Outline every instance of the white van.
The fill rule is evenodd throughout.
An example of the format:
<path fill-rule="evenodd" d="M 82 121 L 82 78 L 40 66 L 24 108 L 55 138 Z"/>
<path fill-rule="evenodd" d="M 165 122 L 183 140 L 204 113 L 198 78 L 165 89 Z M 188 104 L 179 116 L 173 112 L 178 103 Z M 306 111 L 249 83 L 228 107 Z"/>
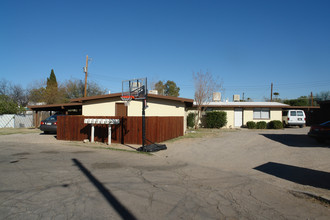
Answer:
<path fill-rule="evenodd" d="M 301 129 L 306 123 L 306 118 L 305 114 L 303 110 L 284 110 L 282 113 L 282 117 L 283 125 L 286 126 L 299 126 Z"/>

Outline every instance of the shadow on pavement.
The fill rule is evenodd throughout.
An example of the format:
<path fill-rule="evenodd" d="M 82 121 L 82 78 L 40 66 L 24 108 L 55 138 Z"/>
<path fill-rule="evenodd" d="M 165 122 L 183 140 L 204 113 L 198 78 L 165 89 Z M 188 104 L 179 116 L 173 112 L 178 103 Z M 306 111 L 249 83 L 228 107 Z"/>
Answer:
<path fill-rule="evenodd" d="M 330 190 L 330 173 L 322 171 L 315 170 L 299 167 L 283 164 L 273 162 L 269 162 L 267 163 L 254 168 L 253 169 L 272 175 L 280 178 L 283 179 L 294 182 L 299 184 L 312 186 L 315 187 Z"/>
<path fill-rule="evenodd" d="M 314 139 L 310 137 L 306 134 L 307 135 L 295 134 L 259 134 L 261 135 L 272 140 L 283 144 L 292 147 L 329 147 L 329 145 L 327 144 L 321 144 L 319 143 Z"/>
<path fill-rule="evenodd" d="M 85 175 L 90 181 L 95 186 L 108 202 L 117 212 L 122 218 L 123 219 L 127 219 L 134 220 L 136 219 L 125 206 L 123 206 L 120 202 L 108 189 L 104 187 L 102 183 L 91 174 L 88 169 L 85 168 L 80 161 L 74 158 L 72 160 L 75 164 Z"/>

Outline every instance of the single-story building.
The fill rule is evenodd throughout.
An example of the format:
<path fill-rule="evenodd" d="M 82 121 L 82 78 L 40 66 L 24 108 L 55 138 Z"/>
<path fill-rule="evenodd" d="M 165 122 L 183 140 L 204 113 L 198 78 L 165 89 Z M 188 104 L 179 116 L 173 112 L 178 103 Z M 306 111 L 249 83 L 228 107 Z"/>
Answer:
<path fill-rule="evenodd" d="M 143 100 L 131 100 L 128 104 L 121 100 L 121 93 L 110 94 L 72 99 L 71 103 L 63 104 L 40 106 L 30 106 L 34 111 L 67 110 L 70 108 L 77 109 L 81 116 L 74 116 L 66 117 L 65 122 L 58 136 L 64 140 L 80 140 L 89 136 L 90 132 L 87 125 L 83 122 L 84 118 L 117 118 L 122 120 L 121 128 L 114 126 L 116 133 L 112 138 L 114 142 L 129 143 L 140 143 L 141 129 L 141 121 Z M 148 120 L 146 128 L 150 135 L 151 141 L 161 141 L 176 137 L 184 134 L 187 127 L 187 115 L 191 112 L 196 112 L 197 107 L 193 99 L 152 94 L 148 94 L 147 106 L 145 113 Z M 202 106 L 205 111 L 223 111 L 227 113 L 227 123 L 226 128 L 232 128 L 245 126 L 248 121 L 267 121 L 278 120 L 282 121 L 282 109 L 290 107 L 288 105 L 276 102 L 216 102 L 211 102 Z M 104 142 L 107 139 L 102 139 L 104 135 L 103 133 L 100 137 Z M 77 131 L 71 130 L 74 126 Z M 70 136 L 72 132 L 75 137 Z M 138 136 L 138 139 L 132 139 Z M 76 122 L 76 125 L 71 124 Z"/>
<path fill-rule="evenodd" d="M 73 99 L 72 98 L 71 102 L 77 102 L 82 104 L 82 115 L 85 116 L 142 116 L 142 110 L 143 100 L 131 100 L 128 105 L 125 105 L 125 102 L 121 100 L 121 93 L 115 93 L 113 94 L 102 95 Z M 145 111 L 146 117 L 150 116 L 167 117 L 178 116 L 184 118 L 183 122 L 184 122 L 183 128 L 186 129 L 186 119 L 187 115 L 186 113 L 186 109 L 193 106 L 193 99 L 167 96 L 151 94 L 148 94 L 147 107 Z"/>
<path fill-rule="evenodd" d="M 227 113 L 227 123 L 226 128 L 233 128 L 238 127 L 245 126 L 248 121 L 252 121 L 256 122 L 260 121 L 264 121 L 268 122 L 274 120 L 278 120 L 282 121 L 282 109 L 288 105 L 276 102 L 209 102 L 208 104 L 204 104 L 203 108 L 205 112 L 210 111 L 223 111 Z M 197 107 L 195 102 L 194 107 L 189 109 L 189 112 L 196 112 Z"/>
<path fill-rule="evenodd" d="M 143 100 L 131 100 L 128 105 L 121 98 L 121 93 L 103 95 L 72 99 L 71 103 L 42 106 L 29 106 L 33 111 L 47 111 L 77 107 L 81 108 L 81 114 L 74 116 L 67 115 L 58 117 L 57 130 L 57 138 L 61 140 L 75 140 L 80 141 L 86 139 L 90 139 L 91 133 L 91 124 L 84 124 L 84 119 L 94 118 L 99 119 L 119 119 L 121 124 L 111 125 L 113 131 L 111 138 L 114 143 L 140 144 L 142 140 L 142 112 Z M 185 98 L 148 94 L 147 107 L 145 111 L 146 121 L 145 130 L 146 128 L 146 138 L 151 142 L 159 142 L 184 135 L 186 128 L 187 109 L 193 106 L 193 100 Z M 95 141 L 107 142 L 107 125 L 95 125 Z"/>

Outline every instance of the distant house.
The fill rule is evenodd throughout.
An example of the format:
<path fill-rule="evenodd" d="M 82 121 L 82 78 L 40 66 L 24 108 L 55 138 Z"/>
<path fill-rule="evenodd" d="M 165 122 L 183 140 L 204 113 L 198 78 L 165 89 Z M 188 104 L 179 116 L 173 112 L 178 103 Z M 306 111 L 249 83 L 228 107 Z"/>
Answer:
<path fill-rule="evenodd" d="M 202 106 L 205 111 L 223 111 L 227 113 L 227 123 L 226 128 L 232 128 L 245 126 L 248 121 L 252 121 L 256 122 L 260 121 L 264 121 L 268 122 L 274 120 L 278 120 L 282 121 L 282 108 L 287 107 L 288 105 L 276 102 L 211 102 Z M 189 112 L 196 112 L 196 103 L 194 103 L 194 107 L 189 109 Z"/>

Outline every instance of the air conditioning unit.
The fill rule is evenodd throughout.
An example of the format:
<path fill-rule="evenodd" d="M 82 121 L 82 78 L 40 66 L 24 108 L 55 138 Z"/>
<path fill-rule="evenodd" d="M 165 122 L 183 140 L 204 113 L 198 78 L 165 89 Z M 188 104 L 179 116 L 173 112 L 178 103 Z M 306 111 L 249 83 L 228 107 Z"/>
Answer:
<path fill-rule="evenodd" d="M 221 93 L 219 92 L 214 92 L 213 95 L 213 99 L 211 99 L 215 102 L 220 102 L 221 100 Z"/>
<path fill-rule="evenodd" d="M 151 94 L 158 95 L 158 90 L 149 90 L 148 93 Z"/>
<path fill-rule="evenodd" d="M 240 95 L 233 95 L 233 101 L 235 102 L 239 102 L 240 100 Z"/>

